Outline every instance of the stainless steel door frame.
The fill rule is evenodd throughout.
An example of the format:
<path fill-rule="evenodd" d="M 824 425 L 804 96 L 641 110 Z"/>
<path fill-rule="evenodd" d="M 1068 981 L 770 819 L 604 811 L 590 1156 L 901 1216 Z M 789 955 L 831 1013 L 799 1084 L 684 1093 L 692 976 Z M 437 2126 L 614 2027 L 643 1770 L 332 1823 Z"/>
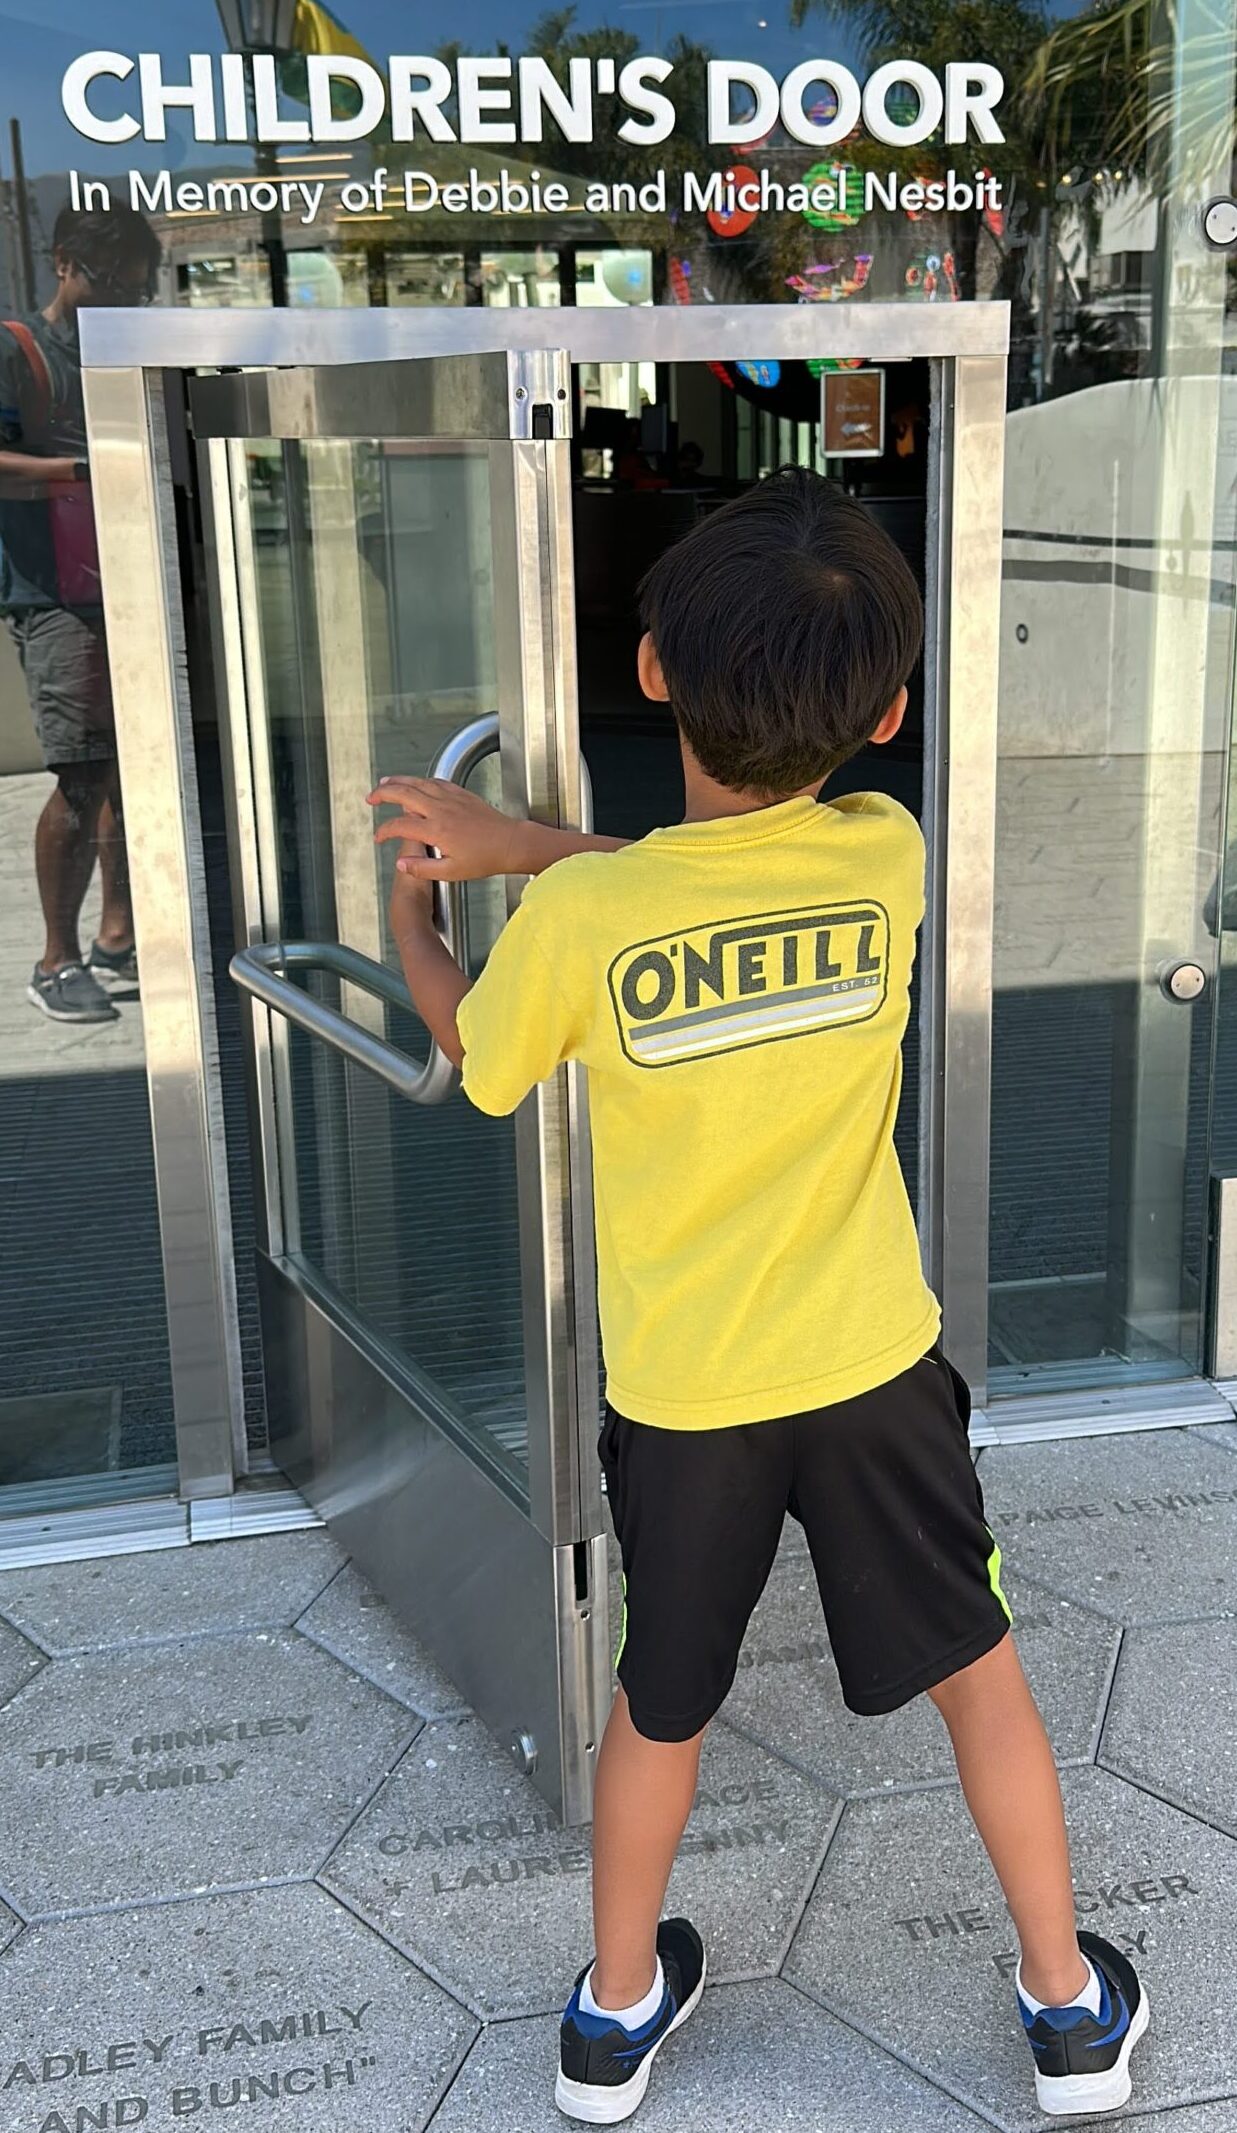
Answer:
<path fill-rule="evenodd" d="M 171 1365 L 180 1495 L 184 1500 L 228 1494 L 246 1462 L 243 1389 L 210 945 L 163 376 L 155 363 L 82 373 L 115 715 L 117 754 L 126 807 L 126 843 L 142 984 L 142 1007 Z"/>
<path fill-rule="evenodd" d="M 83 318 L 84 361 L 100 369 L 150 361 L 198 370 L 215 365 L 300 366 L 298 383 L 220 378 L 217 389 L 256 424 L 271 422 L 270 391 L 291 421 L 311 368 L 320 408 L 331 370 L 360 365 L 374 373 L 374 389 L 399 394 L 395 378 L 410 359 L 557 346 L 575 361 L 680 362 L 762 357 L 786 360 L 855 355 L 877 362 L 925 358 L 933 361 L 935 413 L 929 517 L 929 588 L 925 683 L 925 831 L 933 921 L 922 937 L 920 1196 L 921 1236 L 927 1275 L 943 1298 L 946 1341 L 980 1402 L 986 1390 L 992 928 L 1004 416 L 1009 307 L 1004 303 L 739 306 L 383 311 L 92 312 Z M 549 752 L 540 763 L 505 764 L 505 774 L 542 777 L 547 794 L 554 766 Z M 548 671 L 564 688 L 573 647 L 563 642 L 551 653 Z M 332 420 L 346 422 L 349 391 L 342 380 Z M 551 556 L 544 564 L 562 588 L 565 559 Z M 553 1316 L 537 1324 L 553 1352 Z"/>

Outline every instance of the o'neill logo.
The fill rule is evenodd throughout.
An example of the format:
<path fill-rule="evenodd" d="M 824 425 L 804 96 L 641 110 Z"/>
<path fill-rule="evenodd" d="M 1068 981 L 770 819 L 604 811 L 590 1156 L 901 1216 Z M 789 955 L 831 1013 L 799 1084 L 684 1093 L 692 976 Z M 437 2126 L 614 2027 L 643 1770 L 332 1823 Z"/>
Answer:
<path fill-rule="evenodd" d="M 880 1010 L 888 988 L 889 920 L 883 905 L 874 902 L 807 907 L 731 918 L 641 942 L 622 951 L 609 967 L 608 982 L 623 1052 L 636 1065 L 656 1068 L 869 1019 Z"/>

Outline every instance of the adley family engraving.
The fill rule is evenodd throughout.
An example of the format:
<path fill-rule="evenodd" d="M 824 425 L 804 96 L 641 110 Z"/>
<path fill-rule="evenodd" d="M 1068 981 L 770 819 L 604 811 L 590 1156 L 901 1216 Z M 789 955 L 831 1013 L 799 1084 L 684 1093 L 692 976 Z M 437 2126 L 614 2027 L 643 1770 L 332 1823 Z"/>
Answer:
<path fill-rule="evenodd" d="M 221 1720 L 137 1734 L 126 1740 L 111 1738 L 41 1747 L 33 1752 L 34 1767 L 39 1773 L 78 1768 L 89 1780 L 94 1798 L 215 1786 L 233 1782 L 245 1767 L 246 1757 L 229 1751 L 285 1737 L 301 1739 L 312 1722 L 312 1714 Z M 188 1762 L 185 1757 L 194 1750 L 201 1759 Z"/>
<path fill-rule="evenodd" d="M 89 2046 L 73 2043 L 59 2049 L 3 2061 L 0 2086 L 5 2126 L 31 2133 L 101 2133 L 148 2124 L 153 2128 L 205 2117 L 240 2106 L 319 2096 L 358 2086 L 377 2062 L 367 2035 L 372 2001 L 315 2008 L 276 2008 L 209 2026 L 115 2039 Z M 235 2071 L 236 2057 L 260 2053 L 261 2065 Z M 126 2093 L 103 2094 L 100 2083 L 124 2086 Z"/>

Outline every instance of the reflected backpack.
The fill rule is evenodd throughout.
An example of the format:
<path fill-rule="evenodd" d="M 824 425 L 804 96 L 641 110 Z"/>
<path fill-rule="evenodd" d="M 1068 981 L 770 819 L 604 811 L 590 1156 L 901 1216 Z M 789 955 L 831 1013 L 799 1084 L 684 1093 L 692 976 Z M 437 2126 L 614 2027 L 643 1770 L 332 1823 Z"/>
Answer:
<path fill-rule="evenodd" d="M 60 603 L 69 608 L 99 607 L 102 602 L 100 566 L 92 500 L 88 483 L 57 484 L 48 490 L 48 509 Z M 54 412 L 51 374 L 45 356 L 29 327 L 20 321 L 9 320 L 2 322 L 21 350 L 30 375 L 35 428 L 46 431 Z"/>

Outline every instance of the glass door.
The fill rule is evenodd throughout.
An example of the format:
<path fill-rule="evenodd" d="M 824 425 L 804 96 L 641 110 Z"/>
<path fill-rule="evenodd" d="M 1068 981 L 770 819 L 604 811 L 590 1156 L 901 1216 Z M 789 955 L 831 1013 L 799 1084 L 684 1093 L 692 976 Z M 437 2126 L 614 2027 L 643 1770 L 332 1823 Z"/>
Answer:
<path fill-rule="evenodd" d="M 252 999 L 251 1099 L 261 1215 L 260 1284 L 272 1453 L 567 1819 L 585 1814 L 609 1682 L 604 1553 L 595 1448 L 600 1399 L 582 1092 L 567 1069 L 506 1120 L 475 1112 L 411 1009 L 386 921 L 393 847 L 375 847 L 367 793 L 385 772 L 469 778 L 494 801 L 552 822 L 581 820 L 570 577 L 567 359 L 530 352 L 197 378 L 190 391 L 209 507 L 217 671 L 226 681 L 232 855 L 240 942 L 232 974 Z M 444 893 L 439 921 L 460 962 L 478 971 L 522 884 L 482 883 Z"/>

